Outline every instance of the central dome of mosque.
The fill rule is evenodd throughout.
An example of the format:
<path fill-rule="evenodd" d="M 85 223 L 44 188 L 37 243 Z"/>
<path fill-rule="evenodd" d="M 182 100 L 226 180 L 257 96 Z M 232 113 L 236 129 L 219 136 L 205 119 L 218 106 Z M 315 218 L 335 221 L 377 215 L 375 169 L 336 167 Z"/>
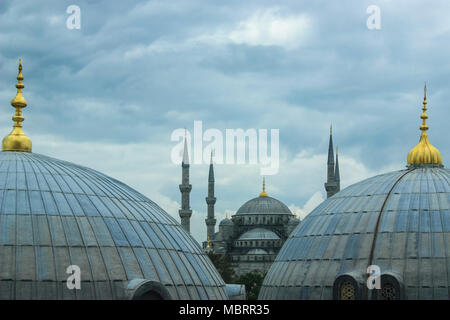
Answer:
<path fill-rule="evenodd" d="M 253 214 L 285 214 L 292 215 L 292 213 L 286 205 L 280 201 L 274 198 L 267 196 L 260 197 L 254 198 L 248 201 L 241 206 L 236 213 L 236 215 Z"/>

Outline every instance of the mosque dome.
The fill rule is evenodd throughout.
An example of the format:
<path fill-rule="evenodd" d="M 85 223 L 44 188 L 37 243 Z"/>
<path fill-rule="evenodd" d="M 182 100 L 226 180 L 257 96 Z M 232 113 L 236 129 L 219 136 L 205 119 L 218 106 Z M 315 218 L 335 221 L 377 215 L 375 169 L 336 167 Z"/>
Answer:
<path fill-rule="evenodd" d="M 224 219 L 219 223 L 219 226 L 233 226 L 233 223 L 231 219 L 228 219 L 228 217 Z"/>
<path fill-rule="evenodd" d="M 296 225 L 300 223 L 300 220 L 294 217 L 291 217 L 289 220 L 288 224 L 291 225 Z"/>
<path fill-rule="evenodd" d="M 248 201 L 241 206 L 236 213 L 236 215 L 259 214 L 283 214 L 292 215 L 292 213 L 288 207 L 283 203 L 275 198 L 269 197 L 265 189 L 265 178 L 263 181 L 263 189 L 259 197 L 254 198 Z"/>
<path fill-rule="evenodd" d="M 266 250 L 259 248 L 253 248 L 255 249 L 251 249 L 246 253 L 249 255 L 265 255 L 269 254 Z"/>
<path fill-rule="evenodd" d="M 182 228 L 178 222 L 151 200 L 123 183 L 92 169 L 31 152 L 31 144 L 24 143 L 21 151 L 11 151 L 3 145 L 0 160 L 0 299 L 188 299 L 227 299 L 224 282 L 197 242 Z M 80 270 L 81 285 L 79 289 L 68 289 L 68 281 L 74 265 Z M 24 104 L 16 104 L 16 108 L 21 108 Z M 12 137 L 19 140 L 24 137 Z"/>
<path fill-rule="evenodd" d="M 270 230 L 262 228 L 255 228 L 248 231 L 247 231 L 240 236 L 238 240 L 240 241 L 245 240 L 279 240 L 280 238 L 276 233 Z"/>
<path fill-rule="evenodd" d="M 253 214 L 285 214 L 292 215 L 291 211 L 285 204 L 278 200 L 268 196 L 260 197 L 254 198 L 248 201 L 241 206 L 236 213 L 236 215 Z"/>
<path fill-rule="evenodd" d="M 408 161 L 407 169 L 379 175 L 365 180 L 348 187 L 329 198 L 312 211 L 296 228 L 285 243 L 267 274 L 260 292 L 259 299 L 450 299 L 450 278 L 448 274 L 450 267 L 450 252 L 448 248 L 450 241 L 450 170 L 445 168 L 433 157 L 422 156 L 412 163 Z M 368 288 L 367 284 L 369 267 L 378 274 L 379 286 L 375 288 Z M 423 133 L 426 125 L 425 120 L 421 127 Z"/>

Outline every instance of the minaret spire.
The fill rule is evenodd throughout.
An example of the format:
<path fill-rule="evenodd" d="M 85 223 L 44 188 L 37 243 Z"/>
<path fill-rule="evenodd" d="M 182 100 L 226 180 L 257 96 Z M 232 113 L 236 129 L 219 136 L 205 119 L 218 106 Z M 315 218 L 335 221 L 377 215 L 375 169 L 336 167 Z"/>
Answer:
<path fill-rule="evenodd" d="M 26 136 L 22 129 L 22 123 L 24 120 L 22 113 L 22 108 L 26 108 L 27 103 L 23 95 L 24 84 L 23 83 L 24 78 L 22 72 L 22 63 L 19 59 L 19 72 L 17 77 L 18 83 L 16 84 L 17 92 L 15 98 L 11 101 L 11 105 L 16 109 L 16 112 L 12 119 L 14 122 L 13 129 L 10 134 L 3 139 L 2 146 L 2 151 L 15 151 L 32 152 L 32 143 L 29 137 Z"/>
<path fill-rule="evenodd" d="M 183 154 L 182 167 L 182 184 L 178 185 L 181 193 L 181 210 L 180 208 L 179 213 L 181 220 L 181 225 L 189 234 L 190 230 L 190 219 L 192 214 L 192 210 L 190 208 L 190 193 L 192 189 L 192 185 L 189 182 L 189 159 L 187 143 L 187 133 L 185 133 L 185 137 Z"/>
<path fill-rule="evenodd" d="M 335 171 L 335 180 L 337 187 L 336 192 L 339 192 L 340 190 L 340 173 L 339 168 L 338 151 L 338 147 L 336 147 L 336 154 Z"/>
<path fill-rule="evenodd" d="M 328 151 L 327 172 L 327 181 L 324 186 L 327 192 L 327 198 L 331 197 L 333 195 L 338 192 L 338 184 L 336 180 L 335 166 L 334 155 L 334 151 L 332 133 L 332 127 L 330 124 L 330 129 L 329 146 Z"/>
<path fill-rule="evenodd" d="M 214 194 L 215 182 L 214 176 L 213 159 L 213 154 L 211 151 L 211 157 L 209 169 L 208 184 L 208 195 L 205 199 L 207 204 L 207 217 L 205 221 L 207 228 L 207 232 L 208 244 L 210 239 L 214 239 L 215 235 L 215 229 L 216 221 L 215 217 L 214 206 L 216 202 L 216 198 Z"/>

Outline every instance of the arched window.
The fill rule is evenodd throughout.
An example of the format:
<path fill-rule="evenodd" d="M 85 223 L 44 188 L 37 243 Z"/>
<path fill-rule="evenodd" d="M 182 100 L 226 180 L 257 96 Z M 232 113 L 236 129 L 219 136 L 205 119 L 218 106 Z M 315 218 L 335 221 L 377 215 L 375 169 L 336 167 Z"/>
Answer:
<path fill-rule="evenodd" d="M 392 283 L 385 283 L 381 288 L 379 295 L 379 299 L 382 300 L 396 300 L 397 298 L 396 299 L 397 296 L 396 289 Z"/>
<path fill-rule="evenodd" d="M 376 299 L 381 300 L 399 300 L 400 298 L 401 291 L 399 281 L 393 276 L 388 274 L 385 274 L 381 275 L 381 289 L 377 290 L 375 290 L 376 295 Z"/>
<path fill-rule="evenodd" d="M 356 291 L 354 285 L 349 281 L 345 281 L 340 285 L 339 294 L 339 300 L 355 300 L 356 298 Z"/>
<path fill-rule="evenodd" d="M 359 287 L 354 277 L 348 274 L 345 274 L 338 277 L 335 281 L 333 287 L 333 299 L 338 300 L 356 300 L 360 299 L 359 296 Z"/>
<path fill-rule="evenodd" d="M 163 284 L 159 283 L 159 282 L 142 279 L 132 279 L 128 284 L 126 290 L 128 298 L 134 300 L 170 300 L 171 297 L 168 291 Z"/>

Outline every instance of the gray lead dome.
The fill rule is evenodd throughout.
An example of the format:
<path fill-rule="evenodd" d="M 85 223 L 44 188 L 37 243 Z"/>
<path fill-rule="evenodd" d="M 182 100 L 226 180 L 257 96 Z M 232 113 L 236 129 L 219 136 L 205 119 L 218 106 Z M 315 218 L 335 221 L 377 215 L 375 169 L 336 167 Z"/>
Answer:
<path fill-rule="evenodd" d="M 285 214 L 292 215 L 291 211 L 285 204 L 278 200 L 274 198 L 268 196 L 260 197 L 254 198 L 248 201 L 241 206 L 236 213 L 236 215 L 249 214 Z"/>
<path fill-rule="evenodd" d="M 226 299 L 225 284 L 212 264 L 192 237 L 170 216 L 151 200 L 124 184 L 94 170 L 41 155 L 22 152 L 0 152 L 0 299 L 122 299 L 126 298 L 213 299 Z M 81 270 L 81 289 L 68 290 L 67 278 L 71 275 L 65 272 L 70 265 L 78 265 Z"/>
<path fill-rule="evenodd" d="M 291 234 L 285 243 L 267 274 L 260 292 L 259 299 L 442 299 L 450 299 L 450 169 L 425 166 L 393 172 L 373 177 L 348 187 L 325 201 L 309 214 Z M 369 291 L 366 285 L 368 265 L 376 265 L 380 267 L 381 277 L 381 289 Z"/>

